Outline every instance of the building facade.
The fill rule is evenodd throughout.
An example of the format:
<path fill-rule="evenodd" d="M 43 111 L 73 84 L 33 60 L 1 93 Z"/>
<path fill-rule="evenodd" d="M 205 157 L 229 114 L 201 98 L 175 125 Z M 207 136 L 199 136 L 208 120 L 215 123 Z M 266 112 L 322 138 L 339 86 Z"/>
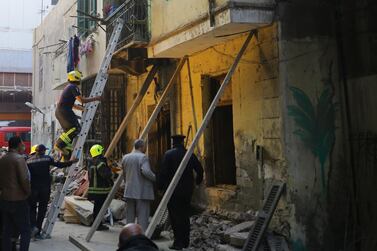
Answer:
<path fill-rule="evenodd" d="M 181 58 L 188 55 L 189 63 L 180 72 L 171 94 L 148 135 L 148 153 L 154 168 L 158 171 L 163 154 L 170 146 L 170 134 L 185 134 L 189 146 L 218 89 L 250 31 L 256 31 L 241 60 L 196 150 L 205 169 L 205 185 L 195 191 L 195 202 L 215 210 L 244 211 L 250 210 L 257 211 L 273 183 L 277 181 L 285 182 L 287 188 L 271 224 L 272 228 L 288 237 L 292 250 L 354 250 L 355 245 L 364 250 L 373 250 L 375 226 L 373 215 L 375 195 L 367 191 L 374 189 L 376 129 L 373 113 L 376 73 L 376 61 L 371 52 L 376 50 L 373 10 L 377 7 L 372 1 L 331 1 L 215 0 L 170 0 L 128 1 L 96 1 L 96 12 L 91 11 L 95 1 L 87 5 L 75 5 L 75 1 L 60 1 L 35 32 L 35 42 L 45 46 L 61 40 L 66 40 L 76 32 L 68 32 L 74 24 L 85 28 L 85 37 L 95 36 L 95 54 L 82 60 L 79 67 L 86 75 L 95 74 L 105 48 L 105 34 L 98 26 L 93 33 L 91 23 L 85 23 L 84 19 L 73 19 L 78 8 L 93 15 L 103 9 L 108 39 L 115 21 L 119 16 L 127 21 L 109 73 L 117 76 L 121 75 L 124 83 L 121 101 L 107 111 L 110 119 L 118 113 L 115 106 L 125 113 L 132 104 L 153 65 L 159 65 L 160 69 L 128 126 L 122 144 L 127 145 L 119 152 L 131 151 L 133 140 L 139 137 Z M 54 84 L 60 85 L 65 82 L 65 53 L 44 55 L 34 47 L 34 104 L 48 110 L 49 120 L 54 121 L 53 109 L 59 92 L 50 90 Z M 33 117 L 33 136 L 40 139 L 46 136 L 51 125 L 42 128 L 37 117 Z M 108 101 L 119 100 L 114 93 L 109 95 Z M 115 129 L 123 116 L 119 116 L 113 123 Z M 36 90 L 41 82 L 39 76 L 43 76 L 42 89 Z"/>
<path fill-rule="evenodd" d="M 30 126 L 31 116 L 30 109 L 25 104 L 25 102 L 30 102 L 32 97 L 31 89 L 32 83 L 32 71 L 31 66 L 32 58 L 32 54 L 30 50 L 0 49 L 0 83 L 1 81 L 0 90 L 0 126 Z"/>

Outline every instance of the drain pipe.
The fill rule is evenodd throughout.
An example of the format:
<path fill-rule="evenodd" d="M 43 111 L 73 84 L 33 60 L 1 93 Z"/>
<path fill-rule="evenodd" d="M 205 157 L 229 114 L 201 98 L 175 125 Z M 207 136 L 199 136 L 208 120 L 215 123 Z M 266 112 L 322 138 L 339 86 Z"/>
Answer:
<path fill-rule="evenodd" d="M 351 207 L 353 207 L 355 220 L 356 221 L 353 227 L 354 235 L 355 250 L 360 250 L 360 243 L 357 229 L 360 225 L 359 210 L 357 203 L 358 199 L 357 192 L 357 186 L 355 164 L 354 150 L 352 146 L 352 124 L 350 116 L 351 112 L 350 107 L 350 96 L 348 88 L 347 71 L 346 60 L 344 50 L 344 41 L 342 27 L 342 16 L 341 3 L 342 2 L 338 1 L 335 7 L 335 33 L 337 46 L 338 60 L 339 78 L 343 84 L 340 89 L 343 90 L 343 104 L 345 108 L 345 112 L 343 112 L 343 119 L 345 123 L 346 130 L 345 131 L 347 142 L 346 146 L 349 158 L 351 172 L 351 176 L 352 195 L 354 200 L 350 199 Z"/>

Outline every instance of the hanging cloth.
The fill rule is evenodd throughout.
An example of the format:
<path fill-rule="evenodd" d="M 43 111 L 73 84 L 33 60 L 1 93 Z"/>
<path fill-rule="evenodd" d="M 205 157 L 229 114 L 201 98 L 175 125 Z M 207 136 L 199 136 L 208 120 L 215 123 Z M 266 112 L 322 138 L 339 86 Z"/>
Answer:
<path fill-rule="evenodd" d="M 68 73 L 74 70 L 75 66 L 74 65 L 73 46 L 73 40 L 71 37 L 68 42 L 68 46 L 66 47 L 68 47 L 67 62 L 67 73 Z"/>
<path fill-rule="evenodd" d="M 73 39 L 73 58 L 74 66 L 76 69 L 80 61 L 79 49 L 80 45 L 80 40 L 78 36 L 77 38 L 76 34 Z"/>

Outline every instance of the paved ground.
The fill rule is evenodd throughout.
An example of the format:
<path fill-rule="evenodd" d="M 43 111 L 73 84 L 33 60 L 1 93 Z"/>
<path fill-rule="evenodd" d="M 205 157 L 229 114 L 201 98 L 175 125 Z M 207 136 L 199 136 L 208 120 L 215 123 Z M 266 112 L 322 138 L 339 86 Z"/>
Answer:
<path fill-rule="evenodd" d="M 73 224 L 67 224 L 63 222 L 57 221 L 51 239 L 35 241 L 31 243 L 30 251 L 76 251 L 80 249 L 73 245 L 69 240 L 70 235 L 78 239 L 88 247 L 94 251 L 115 251 L 117 247 L 118 238 L 121 227 L 119 226 L 110 228 L 110 231 L 96 232 L 92 239 L 91 243 L 86 243 L 84 240 L 89 230 L 89 227 Z M 165 239 L 155 241 L 160 248 L 160 250 L 171 250 L 167 248 L 171 242 Z"/>

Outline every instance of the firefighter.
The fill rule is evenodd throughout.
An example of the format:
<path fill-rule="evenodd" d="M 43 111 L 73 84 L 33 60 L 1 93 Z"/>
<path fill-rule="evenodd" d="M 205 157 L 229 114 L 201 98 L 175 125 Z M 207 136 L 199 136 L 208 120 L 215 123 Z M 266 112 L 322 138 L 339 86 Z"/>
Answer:
<path fill-rule="evenodd" d="M 62 154 L 64 160 L 69 160 L 70 156 L 72 152 L 72 143 L 74 139 L 79 133 L 81 129 L 80 123 L 78 121 L 77 117 L 73 111 L 73 109 L 83 111 L 84 109 L 82 105 L 76 105 L 75 102 L 76 100 L 83 104 L 87 103 L 101 100 L 101 96 L 91 97 L 82 97 L 78 86 L 81 83 L 82 73 L 76 70 L 68 73 L 68 80 L 69 84 L 65 87 L 60 97 L 55 113 L 55 115 L 61 126 L 64 131 L 55 143 L 54 148 Z"/>
<path fill-rule="evenodd" d="M 95 219 L 103 205 L 111 189 L 113 184 L 112 177 L 112 172 L 110 168 L 107 163 L 107 159 L 103 155 L 104 150 L 103 146 L 97 144 L 92 146 L 90 150 L 90 154 L 92 158 L 89 160 L 88 167 L 89 185 L 88 196 L 88 200 L 92 201 L 94 202 L 93 217 Z M 101 223 L 97 229 L 99 231 L 108 230 L 109 228 Z"/>
<path fill-rule="evenodd" d="M 31 148 L 29 156 L 30 157 L 36 154 L 36 150 L 38 145 L 33 145 Z"/>
<path fill-rule="evenodd" d="M 30 211 L 30 220 L 32 231 L 32 237 L 39 239 L 41 238 L 40 233 L 42 226 L 42 224 L 46 214 L 48 205 L 50 199 L 51 187 L 51 182 L 50 167 L 53 166 L 60 168 L 65 168 L 70 166 L 74 163 L 78 161 L 77 159 L 63 163 L 61 162 L 57 162 L 51 157 L 45 154 L 47 149 L 42 143 L 36 147 L 34 155 L 30 157 L 27 161 L 28 168 L 31 176 L 31 195 L 29 199 Z"/>

